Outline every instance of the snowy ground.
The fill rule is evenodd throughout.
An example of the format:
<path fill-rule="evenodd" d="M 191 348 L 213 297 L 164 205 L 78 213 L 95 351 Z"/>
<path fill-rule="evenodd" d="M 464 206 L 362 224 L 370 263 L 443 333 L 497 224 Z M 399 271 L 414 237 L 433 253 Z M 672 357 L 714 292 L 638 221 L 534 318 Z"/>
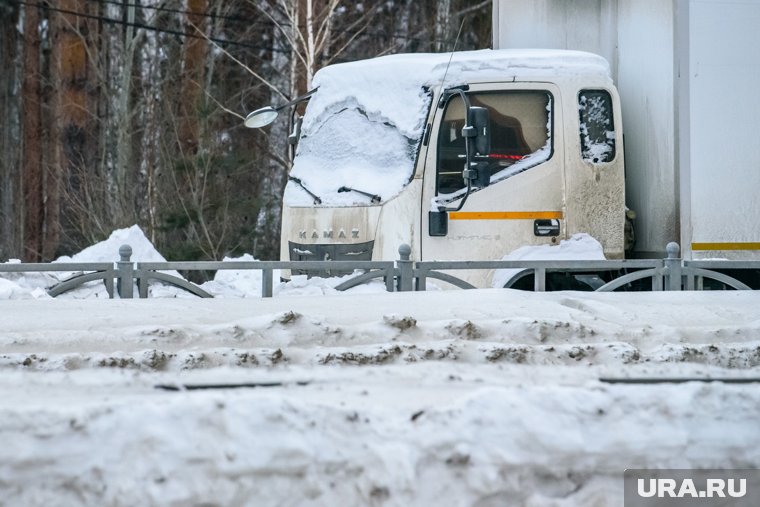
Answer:
<path fill-rule="evenodd" d="M 630 385 L 600 383 L 599 377 L 757 377 L 760 357 L 760 294 L 747 292 L 609 294 L 563 293 L 539 294 L 493 290 L 235 299 L 78 300 L 18 299 L 0 301 L 0 505 L 289 505 L 622 506 L 622 474 L 625 468 L 760 468 L 760 392 L 755 384 L 705 383 Z M 260 387 L 188 390 L 181 387 L 241 383 Z"/>
<path fill-rule="evenodd" d="M 636 385 L 604 383 L 601 378 L 660 377 L 743 378 L 760 376 L 760 292 L 644 293 L 527 293 L 500 289 L 387 294 L 380 282 L 338 294 L 335 280 L 297 278 L 275 287 L 275 298 L 260 299 L 261 276 L 257 271 L 221 271 L 203 287 L 220 299 L 202 300 L 156 283 L 148 300 L 109 300 L 100 281 L 52 299 L 44 290 L 72 273 L 3 274 L 0 283 L 0 506 L 76 505 L 273 506 L 369 505 L 386 506 L 622 506 L 622 472 L 627 468 L 760 468 L 760 392 L 756 384 L 702 383 Z M 164 261 L 138 227 L 116 231 L 108 239 L 60 262 L 114 262 L 123 243 L 133 246 L 133 261 Z M 599 248 L 592 238 L 575 238 L 546 251 L 512 252 L 517 258 L 592 257 Z"/>

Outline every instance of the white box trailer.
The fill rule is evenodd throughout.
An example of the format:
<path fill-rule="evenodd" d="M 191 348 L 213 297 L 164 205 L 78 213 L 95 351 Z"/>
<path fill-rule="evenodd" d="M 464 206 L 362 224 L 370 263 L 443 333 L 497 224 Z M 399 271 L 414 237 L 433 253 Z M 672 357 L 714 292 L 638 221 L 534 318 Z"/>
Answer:
<path fill-rule="evenodd" d="M 757 124 L 760 114 L 760 0 L 493 0 L 493 48 L 561 48 L 588 51 L 606 57 L 621 98 L 625 140 L 627 205 L 637 213 L 635 257 L 662 256 L 667 242 L 679 241 L 685 258 L 759 259 L 760 255 L 760 149 Z"/>

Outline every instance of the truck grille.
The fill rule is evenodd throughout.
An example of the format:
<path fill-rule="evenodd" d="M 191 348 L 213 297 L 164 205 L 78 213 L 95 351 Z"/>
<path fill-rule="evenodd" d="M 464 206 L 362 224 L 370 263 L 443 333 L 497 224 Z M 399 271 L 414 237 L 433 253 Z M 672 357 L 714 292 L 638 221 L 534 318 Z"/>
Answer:
<path fill-rule="evenodd" d="M 367 261 L 371 260 L 374 241 L 351 244 L 302 244 L 288 241 L 290 261 Z M 296 275 L 301 275 L 305 274 L 311 277 L 320 277 L 343 276 L 347 274 L 351 274 L 353 270 L 313 269 L 297 270 L 295 269 L 290 272 Z"/>

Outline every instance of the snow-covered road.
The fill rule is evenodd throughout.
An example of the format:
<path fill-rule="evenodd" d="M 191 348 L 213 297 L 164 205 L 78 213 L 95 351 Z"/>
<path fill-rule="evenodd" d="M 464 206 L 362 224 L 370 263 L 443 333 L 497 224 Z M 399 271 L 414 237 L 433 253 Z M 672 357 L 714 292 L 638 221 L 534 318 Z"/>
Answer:
<path fill-rule="evenodd" d="M 599 377 L 757 377 L 760 357 L 760 293 L 749 292 L 602 294 L 570 293 L 533 294 L 505 289 L 262 299 L 0 300 L 0 496 L 0 505 L 312 505 L 597 506 L 622 505 L 622 472 L 629 467 L 760 468 L 760 392 L 755 384 L 700 383 L 640 385 L 606 384 Z M 275 384 L 265 387 L 167 391 L 156 385 Z"/>
<path fill-rule="evenodd" d="M 22 364 L 32 369 L 69 369 L 127 360 L 129 366 L 160 370 L 241 364 L 246 359 L 256 364 L 382 363 L 394 360 L 448 359 L 472 362 L 508 362 L 538 364 L 613 364 L 655 361 L 690 361 L 728 367 L 746 368 L 760 365 L 760 298 L 755 292 L 627 293 L 601 294 L 571 292 L 544 294 L 492 289 L 488 290 L 411 293 L 342 294 L 337 296 L 262 299 L 43 300 L 12 300 L 3 302 L 0 314 L 0 365 Z"/>

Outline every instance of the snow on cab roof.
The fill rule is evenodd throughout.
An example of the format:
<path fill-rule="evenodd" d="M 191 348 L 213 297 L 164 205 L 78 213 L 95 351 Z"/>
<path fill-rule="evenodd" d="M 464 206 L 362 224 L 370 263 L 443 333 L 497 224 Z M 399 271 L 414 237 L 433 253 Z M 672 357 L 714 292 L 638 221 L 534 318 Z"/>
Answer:
<path fill-rule="evenodd" d="M 576 51 L 519 49 L 515 50 L 487 50 L 433 54 L 400 54 L 329 66 L 317 72 L 312 85 L 319 89 L 311 99 L 305 114 L 298 151 L 291 173 L 301 184 L 291 181 L 285 189 L 285 204 L 293 206 L 312 206 L 315 200 L 303 187 L 320 198 L 322 205 L 351 205 L 370 204 L 365 196 L 357 192 L 338 191 L 346 186 L 379 196 L 383 202 L 397 195 L 412 178 L 417 151 L 432 99 L 429 89 L 478 82 L 547 79 L 555 80 L 578 76 L 590 81 L 611 82 L 609 66 L 604 58 L 590 53 Z"/>
<path fill-rule="evenodd" d="M 557 78 L 579 76 L 611 81 L 609 64 L 603 57 L 587 52 L 563 50 L 527 49 L 509 49 L 505 50 L 485 50 L 435 54 L 429 53 L 399 54 L 327 66 L 316 73 L 313 85 L 320 88 L 309 106 L 317 116 L 327 104 L 352 96 L 369 111 L 386 111 L 395 103 L 397 109 L 409 110 L 419 106 L 422 87 L 437 87 L 442 84 L 447 87 L 476 82 L 505 81 L 514 79 Z M 415 134 L 421 126 L 417 123 L 408 124 L 403 117 L 395 125 L 405 133 Z"/>

